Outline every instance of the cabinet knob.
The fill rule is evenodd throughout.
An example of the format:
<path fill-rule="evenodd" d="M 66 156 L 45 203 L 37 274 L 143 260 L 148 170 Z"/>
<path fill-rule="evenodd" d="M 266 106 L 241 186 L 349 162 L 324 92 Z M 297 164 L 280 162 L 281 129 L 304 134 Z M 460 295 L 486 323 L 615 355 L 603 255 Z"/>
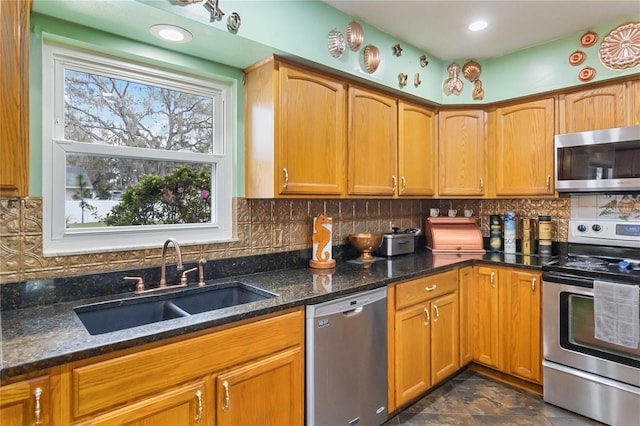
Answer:
<path fill-rule="evenodd" d="M 484 189 L 484 183 L 483 178 L 480 178 L 480 189 Z"/>
<path fill-rule="evenodd" d="M 495 272 L 491 272 L 490 277 L 490 283 L 492 288 L 495 288 Z"/>
<path fill-rule="evenodd" d="M 433 305 L 436 315 L 433 321 L 434 321 L 434 323 L 438 321 L 439 317 L 439 309 L 437 305 L 435 304 Z"/>
<path fill-rule="evenodd" d="M 532 294 L 535 293 L 536 279 L 537 278 L 532 278 L 531 287 Z"/>
<path fill-rule="evenodd" d="M 548 190 L 550 190 L 551 182 L 551 176 L 549 175 L 547 175 L 546 184 Z"/>
<path fill-rule="evenodd" d="M 401 193 L 404 193 L 406 188 L 406 180 L 404 176 L 402 176 L 401 179 Z"/>
<path fill-rule="evenodd" d="M 397 179 L 395 175 L 392 175 L 392 176 L 393 187 L 392 192 L 396 193 L 395 192 L 397 188 Z"/>
<path fill-rule="evenodd" d="M 426 318 L 424 324 L 426 326 L 428 326 L 430 321 L 430 314 L 428 308 L 424 308 L 425 316 Z"/>
<path fill-rule="evenodd" d="M 431 285 L 427 287 L 425 287 L 425 291 L 430 292 L 436 289 L 437 287 L 437 285 L 433 284 L 435 285 Z"/>
<path fill-rule="evenodd" d="M 223 412 L 227 412 L 229 410 L 230 404 L 230 398 L 229 385 L 227 381 L 226 380 L 223 382 L 224 398 L 222 409 Z"/>
<path fill-rule="evenodd" d="M 289 180 L 288 172 L 287 168 L 283 168 L 284 180 L 283 188 L 285 188 L 285 190 L 288 186 Z"/>

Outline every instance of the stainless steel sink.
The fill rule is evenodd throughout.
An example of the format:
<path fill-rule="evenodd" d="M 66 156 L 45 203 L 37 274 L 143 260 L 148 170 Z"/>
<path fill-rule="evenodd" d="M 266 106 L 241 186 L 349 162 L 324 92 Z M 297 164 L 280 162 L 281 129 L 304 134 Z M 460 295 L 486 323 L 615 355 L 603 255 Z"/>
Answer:
<path fill-rule="evenodd" d="M 89 333 L 95 335 L 192 315 L 276 297 L 277 295 L 262 289 L 235 281 L 225 283 L 182 290 L 178 292 L 161 294 L 143 297 L 136 297 L 109 302 L 84 305 L 73 309 Z"/>

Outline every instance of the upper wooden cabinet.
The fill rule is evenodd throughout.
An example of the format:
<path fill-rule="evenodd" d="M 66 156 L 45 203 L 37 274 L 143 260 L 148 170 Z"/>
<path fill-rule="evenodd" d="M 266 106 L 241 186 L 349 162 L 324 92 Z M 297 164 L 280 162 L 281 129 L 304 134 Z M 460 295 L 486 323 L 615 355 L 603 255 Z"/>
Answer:
<path fill-rule="evenodd" d="M 349 86 L 348 173 L 348 191 L 349 195 L 380 196 L 393 196 L 398 188 L 399 180 L 396 170 L 397 158 L 397 99 L 361 87 Z"/>
<path fill-rule="evenodd" d="M 640 125 L 640 79 L 631 82 L 631 103 L 630 101 L 631 109 L 631 125 Z"/>
<path fill-rule="evenodd" d="M 246 198 L 274 198 L 282 196 L 343 196 L 345 191 L 346 84 L 340 80 L 272 59 L 246 69 L 245 164 Z"/>
<path fill-rule="evenodd" d="M 628 109 L 625 83 L 619 83 L 596 88 L 560 95 L 560 110 L 559 133 L 568 133 L 619 127 L 628 125 L 627 113 Z"/>
<path fill-rule="evenodd" d="M 485 192 L 485 156 L 486 124 L 485 111 L 471 110 L 439 111 L 438 157 L 439 178 L 438 193 L 442 196 L 483 196 Z"/>
<path fill-rule="evenodd" d="M 498 108 L 490 114 L 490 123 L 489 127 L 491 154 L 488 159 L 489 167 L 492 174 L 491 183 L 497 196 L 545 196 L 554 195 L 553 181 L 554 167 L 554 160 L 553 153 L 555 132 L 554 127 L 554 97 L 541 100 Z"/>
<path fill-rule="evenodd" d="M 398 101 L 398 169 L 399 181 L 398 196 L 433 196 L 436 192 L 437 160 L 437 117 L 435 112 L 419 105 L 403 101 Z"/>
<path fill-rule="evenodd" d="M 32 0 L 0 1 L 0 61 L 2 68 L 0 75 L 0 196 L 28 196 L 29 132 L 29 36 L 30 14 Z"/>

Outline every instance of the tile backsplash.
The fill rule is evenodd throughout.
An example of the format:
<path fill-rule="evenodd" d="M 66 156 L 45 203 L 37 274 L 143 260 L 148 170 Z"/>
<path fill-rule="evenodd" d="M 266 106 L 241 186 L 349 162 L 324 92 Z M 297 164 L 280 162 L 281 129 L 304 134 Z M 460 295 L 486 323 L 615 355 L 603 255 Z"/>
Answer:
<path fill-rule="evenodd" d="M 185 244 L 182 251 L 185 262 L 193 262 L 202 257 L 210 260 L 289 251 L 311 248 L 312 219 L 320 213 L 333 218 L 333 245 L 347 244 L 348 234 L 358 232 L 388 232 L 393 225 L 402 229 L 419 227 L 424 230 L 424 220 L 431 208 L 440 208 L 441 214 L 452 208 L 457 209 L 460 216 L 464 210 L 471 209 L 480 220 L 482 235 L 489 236 L 489 216 L 511 210 L 519 217 L 536 219 L 540 215 L 551 215 L 553 223 L 553 240 L 563 242 L 567 240 L 568 220 L 572 213 L 572 200 L 568 198 L 550 199 L 468 200 L 380 200 L 376 199 L 366 200 L 289 200 L 269 199 L 252 200 L 237 197 L 234 201 L 237 242 L 189 246 Z M 20 198 L 0 198 L 0 284 L 34 279 L 160 266 L 160 248 L 51 257 L 42 256 L 42 199 L 35 197 Z M 630 217 L 640 217 L 640 204 L 635 204 Z"/>
<path fill-rule="evenodd" d="M 606 195 L 602 194 L 584 195 L 571 195 L 571 217 L 577 219 L 607 219 L 621 221 L 640 222 L 640 192 L 633 194 L 620 194 Z"/>

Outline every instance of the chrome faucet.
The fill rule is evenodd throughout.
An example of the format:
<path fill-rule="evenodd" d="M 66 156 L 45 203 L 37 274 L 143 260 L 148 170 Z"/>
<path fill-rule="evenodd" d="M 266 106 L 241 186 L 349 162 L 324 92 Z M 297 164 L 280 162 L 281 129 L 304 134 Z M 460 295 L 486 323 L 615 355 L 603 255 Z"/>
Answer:
<path fill-rule="evenodd" d="M 171 242 L 173 244 L 178 260 L 177 270 L 181 271 L 184 269 L 182 257 L 181 249 L 177 241 L 173 238 L 170 238 L 165 241 L 162 249 L 161 258 L 161 276 L 159 286 L 160 289 L 167 287 L 166 282 L 166 254 L 168 246 Z"/>

